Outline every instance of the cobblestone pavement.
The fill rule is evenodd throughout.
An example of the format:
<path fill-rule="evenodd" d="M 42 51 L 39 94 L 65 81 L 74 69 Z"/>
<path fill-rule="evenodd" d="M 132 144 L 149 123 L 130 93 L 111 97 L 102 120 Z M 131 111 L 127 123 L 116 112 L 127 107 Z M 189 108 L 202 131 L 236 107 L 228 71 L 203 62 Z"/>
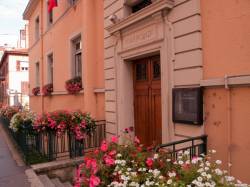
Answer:
<path fill-rule="evenodd" d="M 0 131 L 0 187 L 28 187 L 30 186 L 26 176 L 25 173 L 26 166 L 21 167 L 17 166 L 17 165 L 10 152 L 8 146 L 5 141 L 3 134 L 4 132 L 1 131 L 1 128 Z"/>

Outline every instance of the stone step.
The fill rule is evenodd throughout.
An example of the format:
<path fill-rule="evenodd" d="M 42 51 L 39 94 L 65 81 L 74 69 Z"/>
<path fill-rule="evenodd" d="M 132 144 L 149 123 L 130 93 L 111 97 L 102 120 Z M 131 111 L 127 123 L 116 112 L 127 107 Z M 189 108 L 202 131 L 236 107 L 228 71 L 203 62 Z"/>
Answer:
<path fill-rule="evenodd" d="M 52 181 L 52 182 L 55 186 L 56 187 L 63 187 L 64 186 L 62 182 L 57 178 L 54 178 L 50 180 Z"/>
<path fill-rule="evenodd" d="M 71 183 L 70 182 L 67 182 L 63 183 L 64 187 L 73 187 Z"/>
<path fill-rule="evenodd" d="M 52 183 L 52 182 L 48 177 L 47 175 L 39 175 L 39 178 L 41 182 L 42 182 L 45 187 L 56 187 L 54 183 Z"/>

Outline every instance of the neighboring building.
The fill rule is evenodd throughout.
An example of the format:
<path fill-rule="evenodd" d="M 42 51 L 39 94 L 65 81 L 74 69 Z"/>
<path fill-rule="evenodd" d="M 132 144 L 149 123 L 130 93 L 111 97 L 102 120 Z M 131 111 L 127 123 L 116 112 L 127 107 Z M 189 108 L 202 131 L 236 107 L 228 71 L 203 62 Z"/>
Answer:
<path fill-rule="evenodd" d="M 104 0 L 104 54 L 105 84 L 105 111 L 107 136 L 118 134 L 125 128 L 131 126 L 135 126 L 135 133 L 146 145 L 153 142 L 164 143 L 208 133 L 209 148 L 218 150 L 218 157 L 234 165 L 230 168 L 225 163 L 224 167 L 228 169 L 230 173 L 245 182 L 250 183 L 250 148 L 249 127 L 250 115 L 249 109 L 250 103 L 250 37 L 249 33 L 250 1 L 220 0 L 139 0 L 135 1 L 127 0 Z"/>
<path fill-rule="evenodd" d="M 48 12 L 47 0 L 30 0 L 23 15 L 25 20 L 29 20 L 29 37 L 30 79 L 30 109 L 36 112 L 43 112 L 63 109 L 74 110 L 80 109 L 85 112 L 89 112 L 97 119 L 104 120 L 104 89 L 103 50 L 103 1 L 97 0 L 75 0 L 77 1 L 62 0 L 58 1 L 58 7 L 55 7 L 52 12 Z M 65 88 L 65 82 L 70 79 L 78 76 L 82 77 L 83 89 L 79 94 L 69 94 Z M 35 97 L 32 93 L 32 89 L 39 86 L 41 91 L 46 84 L 53 84 L 53 92 L 51 96 L 45 96 L 41 94 Z"/>
<path fill-rule="evenodd" d="M 0 102 L 2 105 L 17 106 L 28 106 L 29 104 L 28 85 L 28 78 L 29 72 L 28 74 L 29 63 L 27 50 L 23 49 L 19 49 L 14 50 L 5 50 L 3 54 L 2 58 L 0 62 L 0 75 L 1 79 L 0 86 Z"/>

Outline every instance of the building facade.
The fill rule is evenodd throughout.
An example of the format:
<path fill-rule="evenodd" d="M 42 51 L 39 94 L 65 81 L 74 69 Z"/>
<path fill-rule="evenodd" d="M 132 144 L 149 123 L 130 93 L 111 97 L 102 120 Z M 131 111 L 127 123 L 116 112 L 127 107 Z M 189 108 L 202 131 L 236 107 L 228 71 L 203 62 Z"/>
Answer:
<path fill-rule="evenodd" d="M 144 144 L 157 143 L 164 143 L 195 136 L 207 134 L 209 148 L 218 150 L 218 158 L 222 158 L 225 162 L 233 163 L 231 168 L 225 163 L 224 167 L 233 175 L 249 183 L 250 164 L 249 155 L 250 151 L 248 134 L 250 129 L 248 123 L 250 115 L 248 108 L 250 100 L 250 80 L 249 31 L 250 27 L 248 20 L 250 16 L 250 1 L 224 0 L 220 1 L 214 0 L 141 0 L 136 1 L 126 0 L 104 0 L 104 59 L 105 81 L 105 114 L 107 126 L 107 137 L 121 133 L 124 128 L 131 126 L 135 126 L 135 133 Z"/>
<path fill-rule="evenodd" d="M 27 51 L 23 49 L 24 50 L 21 49 L 17 50 L 5 50 L 2 57 L 0 64 L 0 75 L 1 79 L 0 86 L 0 101 L 1 105 L 18 106 L 24 106 L 28 107 L 29 106 L 28 83 L 28 79 L 29 75 L 28 71 L 29 65 L 29 60 Z"/>
<path fill-rule="evenodd" d="M 103 48 L 103 2 L 99 0 L 90 0 L 92 1 L 80 0 L 74 1 L 64 0 L 58 1 L 58 6 L 54 8 L 52 12 L 48 12 L 48 5 L 46 0 L 30 0 L 24 13 L 24 19 L 29 21 L 29 38 L 30 76 L 30 107 L 33 111 L 40 112 L 45 112 L 63 109 L 74 110 L 80 109 L 85 112 L 89 112 L 97 119 L 104 119 L 104 87 Z M 66 81 L 77 77 L 81 79 L 83 89 L 78 94 L 70 94 L 65 87 Z M 31 90 L 39 86 L 41 91 L 44 85 L 53 84 L 53 91 L 50 96 L 45 96 L 42 92 L 35 97 Z"/>

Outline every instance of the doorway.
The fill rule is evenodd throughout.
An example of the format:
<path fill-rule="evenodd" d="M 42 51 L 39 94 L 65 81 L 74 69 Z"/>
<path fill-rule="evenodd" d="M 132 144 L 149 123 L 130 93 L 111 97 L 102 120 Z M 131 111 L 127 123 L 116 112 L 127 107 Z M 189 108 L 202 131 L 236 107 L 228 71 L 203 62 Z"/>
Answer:
<path fill-rule="evenodd" d="M 133 66 L 134 95 L 134 108 L 135 130 L 135 135 L 140 139 L 141 143 L 145 144 L 145 145 L 149 146 L 153 144 L 162 144 L 162 122 L 161 99 L 161 72 L 160 55 L 157 56 L 149 57 L 137 60 L 134 61 Z"/>

